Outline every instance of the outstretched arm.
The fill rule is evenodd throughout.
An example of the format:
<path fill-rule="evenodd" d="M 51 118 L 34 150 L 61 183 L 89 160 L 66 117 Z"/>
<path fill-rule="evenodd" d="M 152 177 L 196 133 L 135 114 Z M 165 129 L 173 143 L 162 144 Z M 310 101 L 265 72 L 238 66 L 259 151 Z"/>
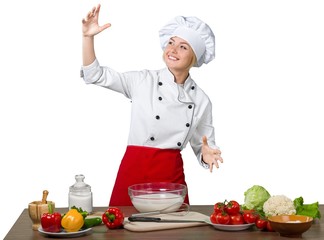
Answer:
<path fill-rule="evenodd" d="M 112 25 L 109 23 L 107 23 L 101 26 L 99 26 L 98 21 L 100 9 L 100 5 L 99 3 L 97 7 L 93 7 L 92 9 L 82 21 L 82 36 L 83 44 L 82 48 L 83 52 L 83 65 L 86 66 L 91 64 L 96 58 L 94 47 L 94 36 L 106 29 L 110 27 Z"/>

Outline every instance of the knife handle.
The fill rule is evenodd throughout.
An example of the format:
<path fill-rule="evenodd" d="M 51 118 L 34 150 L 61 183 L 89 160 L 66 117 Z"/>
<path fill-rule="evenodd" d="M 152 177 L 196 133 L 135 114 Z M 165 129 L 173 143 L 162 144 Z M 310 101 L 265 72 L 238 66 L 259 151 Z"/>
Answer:
<path fill-rule="evenodd" d="M 159 222 L 161 221 L 161 218 L 153 217 L 141 217 L 131 216 L 127 218 L 129 219 L 127 220 L 134 222 Z"/>

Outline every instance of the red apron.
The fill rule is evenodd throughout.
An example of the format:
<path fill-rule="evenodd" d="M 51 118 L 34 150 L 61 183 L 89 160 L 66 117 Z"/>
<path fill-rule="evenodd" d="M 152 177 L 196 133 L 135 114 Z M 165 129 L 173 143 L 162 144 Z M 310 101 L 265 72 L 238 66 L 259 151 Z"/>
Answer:
<path fill-rule="evenodd" d="M 178 183 L 186 185 L 183 167 L 183 162 L 180 151 L 176 149 L 163 149 L 146 147 L 136 146 L 128 146 L 119 168 L 115 183 L 110 200 L 109 206 L 131 206 L 132 204 L 128 192 L 128 187 L 133 184 L 153 182 L 169 182 Z M 189 204 L 188 193 L 184 201 Z"/>

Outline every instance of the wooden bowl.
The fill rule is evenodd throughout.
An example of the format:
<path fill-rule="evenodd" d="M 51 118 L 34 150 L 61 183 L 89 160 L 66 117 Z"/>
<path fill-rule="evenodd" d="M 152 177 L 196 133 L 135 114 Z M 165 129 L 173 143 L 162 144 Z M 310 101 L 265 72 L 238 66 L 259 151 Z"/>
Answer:
<path fill-rule="evenodd" d="M 279 216 L 274 216 L 268 217 L 268 219 L 272 228 L 282 236 L 287 237 L 301 237 L 303 233 L 307 231 L 312 225 L 313 221 L 313 218 L 311 217 L 299 215 L 277 215 Z"/>
<path fill-rule="evenodd" d="M 28 210 L 29 216 L 33 223 L 32 225 L 32 229 L 34 230 L 38 230 L 38 229 L 41 225 L 41 218 L 44 213 L 48 213 L 48 205 L 51 204 L 52 206 L 53 212 L 55 209 L 55 203 L 51 201 L 46 201 L 48 202 L 44 204 L 40 201 L 34 201 L 28 204 Z"/>

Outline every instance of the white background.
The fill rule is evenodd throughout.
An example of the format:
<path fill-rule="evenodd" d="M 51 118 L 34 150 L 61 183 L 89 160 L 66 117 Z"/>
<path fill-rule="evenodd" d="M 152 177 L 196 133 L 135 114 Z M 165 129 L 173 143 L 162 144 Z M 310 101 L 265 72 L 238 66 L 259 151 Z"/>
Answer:
<path fill-rule="evenodd" d="M 97 56 L 101 64 L 108 65 L 118 71 L 164 68 L 157 30 L 176 15 L 195 15 L 208 23 L 216 33 L 216 59 L 209 64 L 192 71 L 192 76 L 212 99 L 216 140 L 223 153 L 224 163 L 211 174 L 199 166 L 189 145 L 183 152 L 186 177 L 192 204 L 213 204 L 217 201 L 234 199 L 244 203 L 244 192 L 253 185 L 262 185 L 273 195 L 283 194 L 291 198 L 303 196 L 306 203 L 318 201 L 324 203 L 322 171 L 318 164 L 323 163 L 324 125 L 323 107 L 324 53 L 324 1 L 276 0 L 266 1 L 254 0 L 195 1 L 191 0 L 135 1 L 110 0 L 102 2 L 100 23 L 110 22 L 113 26 L 96 37 Z M 67 207 L 69 185 L 73 184 L 75 175 L 81 173 L 86 176 L 85 181 L 92 186 L 94 197 L 94 206 L 107 206 L 117 170 L 126 146 L 130 116 L 130 101 L 123 96 L 99 87 L 85 84 L 79 77 L 81 62 L 81 20 L 98 1 L 67 1 L 13 0 L 0 2 L 1 43 L 0 48 L 0 104 L 1 216 L 0 238 L 5 236 L 29 201 L 41 200 L 43 189 L 49 190 L 48 200 L 54 201 L 57 207 Z"/>

